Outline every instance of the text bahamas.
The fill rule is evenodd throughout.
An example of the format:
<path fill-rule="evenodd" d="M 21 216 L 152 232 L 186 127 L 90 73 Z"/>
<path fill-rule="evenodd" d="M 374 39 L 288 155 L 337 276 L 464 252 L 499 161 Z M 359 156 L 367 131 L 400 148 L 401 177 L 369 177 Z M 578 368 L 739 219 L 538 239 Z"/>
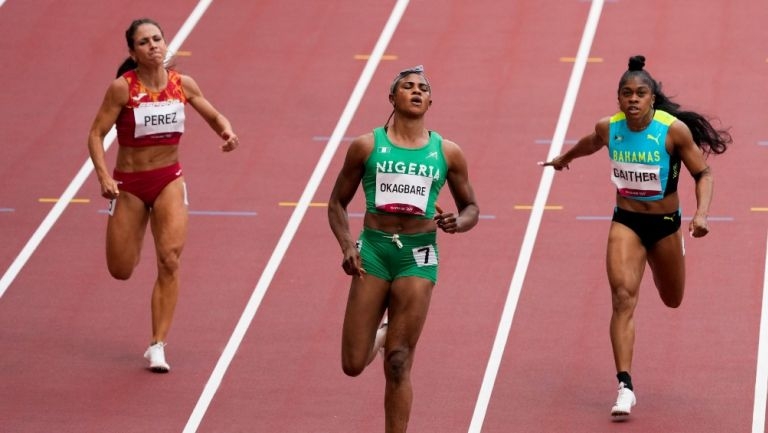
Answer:
<path fill-rule="evenodd" d="M 611 158 L 615 161 L 619 162 L 638 163 L 661 162 L 661 156 L 660 151 L 636 152 L 638 151 L 623 151 L 613 150 Z"/>

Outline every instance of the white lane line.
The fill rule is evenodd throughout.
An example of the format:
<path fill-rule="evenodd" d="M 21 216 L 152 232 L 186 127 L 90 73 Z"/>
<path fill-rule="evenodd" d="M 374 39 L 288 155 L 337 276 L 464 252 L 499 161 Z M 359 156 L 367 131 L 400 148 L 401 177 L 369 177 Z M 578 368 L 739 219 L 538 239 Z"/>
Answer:
<path fill-rule="evenodd" d="M 480 433 L 482 427 L 507 341 L 520 294 L 554 175 L 554 170 L 550 168 L 542 169 L 542 176 L 535 199 L 502 314 L 496 336 L 468 431 L 470 433 Z M 603 0 L 593 0 L 582 37 L 550 148 L 547 160 L 551 160 L 561 152 L 581 82 L 604 2 Z"/>
<path fill-rule="evenodd" d="M 88 158 L 39 226 L 6 271 L 0 281 L 0 299 L 8 288 L 52 227 L 56 222 L 87 178 L 93 170 L 93 164 Z M 177 51 L 213 0 L 201 0 L 194 9 L 168 47 L 169 54 Z M 109 149 L 116 137 L 114 126 L 105 137 L 104 142 L 105 151 Z M 1 5 L 4 0 L 0 0 Z"/>
<path fill-rule="evenodd" d="M 244 310 L 205 387 L 183 431 L 185 433 L 196 432 L 208 407 L 237 351 L 284 256 L 335 153 L 347 130 L 376 69 L 391 39 L 408 4 L 409 0 L 398 0 L 374 48 L 339 120 L 277 244 Z"/>
<path fill-rule="evenodd" d="M 767 236 L 766 249 L 766 257 L 764 269 L 763 295 L 762 300 L 761 316 L 758 345 L 757 363 L 754 400 L 752 430 L 753 433 L 764 433 L 765 426 L 766 404 L 768 388 L 768 238 Z"/>

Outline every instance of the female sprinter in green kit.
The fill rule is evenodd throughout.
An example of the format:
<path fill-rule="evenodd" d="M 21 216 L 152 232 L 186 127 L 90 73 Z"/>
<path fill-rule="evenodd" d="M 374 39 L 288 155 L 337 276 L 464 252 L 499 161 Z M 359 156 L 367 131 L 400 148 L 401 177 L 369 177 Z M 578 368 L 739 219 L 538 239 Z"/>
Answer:
<path fill-rule="evenodd" d="M 432 291 L 437 279 L 438 263 L 436 228 L 448 233 L 466 232 L 477 224 L 479 211 L 469 179 L 466 160 L 458 145 L 425 128 L 425 115 L 431 104 L 431 87 L 420 66 L 399 72 L 391 85 L 389 99 L 393 107 L 392 126 L 385 125 L 355 139 L 350 146 L 330 198 L 328 212 L 330 226 L 342 249 L 344 270 L 352 279 L 343 326 L 342 347 L 342 368 L 348 376 L 358 376 L 374 358 L 382 345 L 384 350 L 385 396 L 385 433 L 406 432 L 413 398 L 410 376 L 416 345 L 425 322 Z M 362 233 L 357 241 L 350 235 L 347 208 L 361 182 L 367 199 Z M 439 189 L 447 182 L 458 210 L 458 215 L 443 212 L 436 204 Z"/>

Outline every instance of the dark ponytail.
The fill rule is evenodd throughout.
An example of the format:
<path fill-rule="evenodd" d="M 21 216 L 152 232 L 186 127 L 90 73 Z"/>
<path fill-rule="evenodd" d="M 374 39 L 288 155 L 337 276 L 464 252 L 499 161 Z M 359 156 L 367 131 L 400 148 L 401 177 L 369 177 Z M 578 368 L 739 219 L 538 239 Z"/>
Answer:
<path fill-rule="evenodd" d="M 116 74 L 116 78 L 121 77 L 125 73 L 129 71 L 137 68 L 137 62 L 131 57 L 127 57 L 122 63 L 119 67 Z"/>
<path fill-rule="evenodd" d="M 619 83 L 619 90 L 630 78 L 638 78 L 649 86 L 655 96 L 654 108 L 668 112 L 687 125 L 697 146 L 706 154 L 721 154 L 725 152 L 732 139 L 728 129 L 718 129 L 714 127 L 709 119 L 697 112 L 682 110 L 680 104 L 673 101 L 663 93 L 661 83 L 656 81 L 645 69 L 645 56 L 637 55 L 630 58 L 628 64 L 628 69 L 622 76 Z"/>

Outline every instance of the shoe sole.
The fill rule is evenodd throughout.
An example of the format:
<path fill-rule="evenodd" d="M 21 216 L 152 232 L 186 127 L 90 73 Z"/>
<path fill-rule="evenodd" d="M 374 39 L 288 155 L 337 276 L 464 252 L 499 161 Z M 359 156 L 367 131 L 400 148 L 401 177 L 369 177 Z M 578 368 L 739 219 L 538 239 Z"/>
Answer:
<path fill-rule="evenodd" d="M 629 417 L 630 413 L 629 411 L 611 411 L 611 416 L 614 421 L 621 421 L 625 420 Z"/>
<path fill-rule="evenodd" d="M 168 373 L 170 369 L 169 367 L 159 366 L 152 366 L 149 368 L 151 372 L 158 373 Z"/>

